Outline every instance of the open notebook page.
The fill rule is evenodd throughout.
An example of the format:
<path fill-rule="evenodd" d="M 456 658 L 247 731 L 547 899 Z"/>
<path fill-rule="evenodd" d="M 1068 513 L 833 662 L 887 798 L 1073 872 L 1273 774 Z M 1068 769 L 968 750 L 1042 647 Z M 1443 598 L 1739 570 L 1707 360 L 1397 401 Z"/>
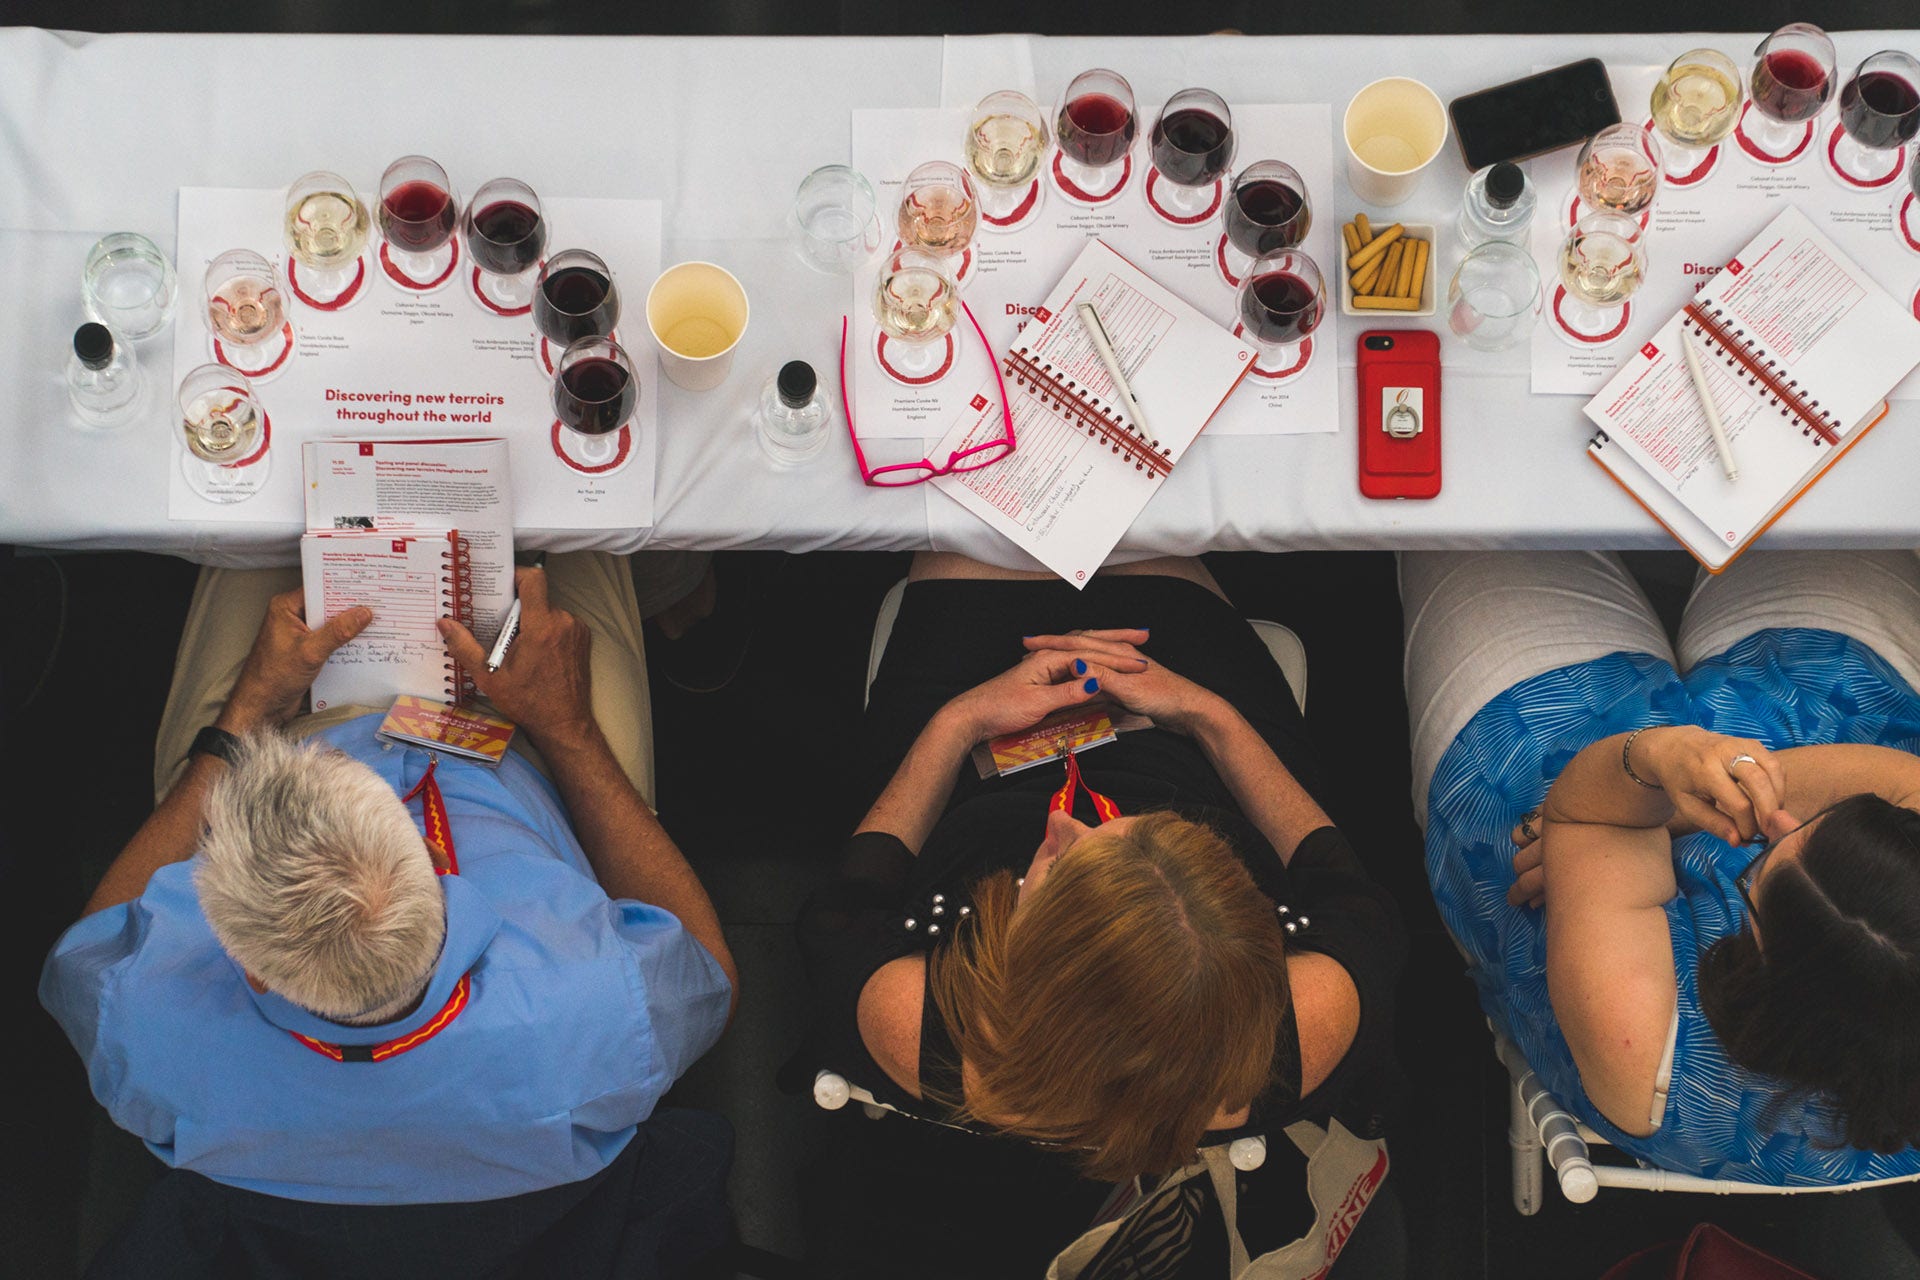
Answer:
<path fill-rule="evenodd" d="M 447 532 L 409 534 L 360 531 L 303 535 L 301 553 L 307 618 L 315 623 L 357 606 L 369 607 L 375 615 L 367 628 L 330 656 L 311 689 L 313 711 L 344 705 L 384 708 L 402 693 L 444 700 L 449 686 L 448 655 L 435 623 L 447 613 L 446 579 L 452 543 Z"/>

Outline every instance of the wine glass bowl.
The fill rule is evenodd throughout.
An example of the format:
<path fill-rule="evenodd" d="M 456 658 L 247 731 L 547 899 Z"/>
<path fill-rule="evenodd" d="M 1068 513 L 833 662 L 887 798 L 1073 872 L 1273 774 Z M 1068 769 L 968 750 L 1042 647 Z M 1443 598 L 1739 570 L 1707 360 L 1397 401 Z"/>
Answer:
<path fill-rule="evenodd" d="M 1130 169 L 1130 152 L 1137 130 L 1136 105 L 1130 84 L 1116 72 L 1098 68 L 1077 75 L 1067 86 L 1055 118 L 1055 135 L 1059 149 L 1055 175 L 1063 192 L 1080 203 L 1101 203 L 1114 197 L 1124 188 Z"/>
<path fill-rule="evenodd" d="M 280 371 L 291 352 L 294 338 L 274 265 L 258 252 L 236 248 L 217 255 L 209 265 L 204 280 L 204 306 L 215 360 L 259 381 Z"/>
<path fill-rule="evenodd" d="M 1295 248 L 1264 255 L 1251 264 L 1240 286 L 1237 299 L 1238 332 L 1260 349 L 1255 371 L 1271 376 L 1296 371 L 1304 355 L 1299 346 L 1318 326 L 1325 315 L 1326 293 L 1322 274 L 1312 258 Z"/>
<path fill-rule="evenodd" d="M 1040 186 L 1035 182 L 1051 141 L 1045 117 L 1038 105 L 1019 91 L 1005 90 L 986 95 L 975 107 L 965 140 L 965 156 L 976 187 L 982 222 L 988 231 L 1010 231 L 1026 224 L 1038 209 Z"/>
<path fill-rule="evenodd" d="M 564 431 L 555 436 L 564 458 L 587 470 L 604 470 L 619 459 L 621 444 L 615 435 L 631 421 L 638 402 L 639 382 L 628 353 L 609 337 L 586 337 L 569 345 L 556 362 L 552 391 L 552 402 L 557 422 Z"/>
<path fill-rule="evenodd" d="M 352 185 L 344 177 L 329 171 L 313 171 L 299 177 L 289 186 L 284 209 L 283 239 L 289 255 L 287 275 L 291 293 L 317 310 L 338 310 L 358 298 L 364 285 L 366 268 L 362 259 L 371 231 L 371 217 Z"/>
<path fill-rule="evenodd" d="M 610 268 L 599 256 L 585 250 L 569 249 L 550 256 L 539 271 L 530 311 L 537 331 L 551 348 L 563 349 L 585 338 L 612 336 L 620 314 L 620 297 Z"/>
<path fill-rule="evenodd" d="M 1894 184 L 1905 161 L 1903 149 L 1920 131 L 1920 61 L 1902 52 L 1887 49 L 1864 59 L 1842 90 L 1839 101 L 1840 136 L 1830 143 L 1827 154 L 1831 167 L 1843 183 L 1868 190 Z"/>
<path fill-rule="evenodd" d="M 865 175 L 846 165 L 827 165 L 814 170 L 800 183 L 789 213 L 789 235 L 797 254 L 809 267 L 827 274 L 850 275 L 864 265 L 881 246 L 881 234 L 875 193 Z"/>
<path fill-rule="evenodd" d="M 1660 185 L 1664 167 L 1662 148 L 1656 134 L 1630 123 L 1618 123 L 1604 129 L 1585 142 L 1576 160 L 1576 185 L 1579 204 L 1585 211 L 1610 212 L 1636 218 L 1652 206 Z"/>
<path fill-rule="evenodd" d="M 1626 328 L 1627 305 L 1644 281 L 1647 269 L 1646 233 L 1635 218 L 1611 212 L 1595 212 L 1581 217 L 1564 238 L 1558 259 L 1559 283 L 1568 305 L 1555 298 L 1556 328 L 1563 338 L 1587 350 L 1617 341 Z"/>
<path fill-rule="evenodd" d="M 1222 237 L 1216 248 L 1216 263 L 1227 285 L 1238 287 L 1254 260 L 1267 254 L 1295 247 L 1303 243 L 1312 225 L 1312 209 L 1305 180 L 1293 166 L 1277 160 L 1262 160 L 1247 166 L 1235 177 L 1222 203 Z"/>
<path fill-rule="evenodd" d="M 944 161 L 929 161 L 911 170 L 904 183 L 896 221 L 902 248 L 918 248 L 939 256 L 957 257 L 965 253 L 979 225 L 979 210 L 968 173 L 957 165 Z"/>
<path fill-rule="evenodd" d="M 884 371 L 897 380 L 917 385 L 937 379 L 951 362 L 953 341 L 951 334 L 959 312 L 958 287 L 950 271 L 950 260 L 920 249 L 908 248 L 894 251 L 883 266 L 874 289 L 872 307 L 877 324 L 876 353 Z"/>
<path fill-rule="evenodd" d="M 387 275 L 400 289 L 418 293 L 432 292 L 445 285 L 458 261 L 458 246 L 454 236 L 459 220 L 459 201 L 444 168 L 427 157 L 409 154 L 391 163 L 382 176 L 376 217 L 384 242 L 380 256 Z"/>
<path fill-rule="evenodd" d="M 1817 25 L 1795 22 L 1773 32 L 1755 49 L 1755 61 L 1749 79 L 1750 102 L 1737 127 L 1744 151 L 1763 164 L 1776 165 L 1790 163 L 1800 157 L 1814 133 L 1813 123 L 1833 94 L 1836 68 L 1833 42 Z"/>
<path fill-rule="evenodd" d="M 243 500 L 259 490 L 268 472 L 267 417 L 246 377 L 227 365 L 215 363 L 196 366 L 183 379 L 176 397 L 177 419 L 186 450 L 181 459 L 183 475 L 192 491 L 209 501 L 227 503 Z"/>
<path fill-rule="evenodd" d="M 1210 215 L 1221 196 L 1216 185 L 1230 170 L 1236 147 L 1230 108 L 1219 95 L 1203 88 L 1188 88 L 1175 93 L 1164 105 L 1151 130 L 1149 148 L 1152 166 L 1148 179 L 1147 200 L 1157 214 L 1176 225 L 1189 225 Z"/>
<path fill-rule="evenodd" d="M 1649 108 L 1653 124 L 1667 144 L 1665 177 L 1668 183 L 1682 187 L 1705 180 L 1717 163 L 1718 153 L 1713 150 L 1737 125 L 1745 99 L 1745 79 L 1731 59 L 1716 50 L 1702 48 L 1687 51 L 1670 62 L 1652 91 Z"/>
<path fill-rule="evenodd" d="M 480 186 L 469 203 L 462 221 L 462 236 L 473 267 L 471 286 L 482 305 L 496 314 L 523 315 L 530 309 L 535 285 L 533 275 L 545 251 L 548 235 L 540 199 L 528 184 L 512 178 L 495 178 Z"/>

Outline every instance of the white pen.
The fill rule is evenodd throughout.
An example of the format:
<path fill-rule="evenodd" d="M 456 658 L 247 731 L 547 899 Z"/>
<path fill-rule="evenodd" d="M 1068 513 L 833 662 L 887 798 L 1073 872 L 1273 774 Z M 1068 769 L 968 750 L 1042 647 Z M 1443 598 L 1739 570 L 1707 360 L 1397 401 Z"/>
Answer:
<path fill-rule="evenodd" d="M 521 600 L 516 596 L 511 605 L 500 632 L 487 658 L 486 668 L 489 673 L 496 672 L 504 662 L 507 652 L 517 635 L 521 613 Z"/>
<path fill-rule="evenodd" d="M 1151 433 L 1143 411 L 1122 371 L 1118 358 L 1094 304 L 1089 301 L 1082 301 L 1076 305 L 1076 311 L 1115 387 L 1118 395 L 1127 408 L 1134 427 L 1143 437 Z"/>
<path fill-rule="evenodd" d="M 1714 403 L 1700 358 L 1683 325 L 1679 337 L 1687 367 L 1705 412 L 1705 416 L 1728 481 L 1738 481 L 1739 470 L 1731 449 L 1731 445 Z"/>

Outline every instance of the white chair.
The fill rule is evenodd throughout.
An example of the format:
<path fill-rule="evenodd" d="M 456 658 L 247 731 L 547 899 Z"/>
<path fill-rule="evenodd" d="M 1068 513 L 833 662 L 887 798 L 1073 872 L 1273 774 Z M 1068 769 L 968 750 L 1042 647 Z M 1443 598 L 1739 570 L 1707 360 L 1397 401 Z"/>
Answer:
<path fill-rule="evenodd" d="M 1307 687 L 1307 662 L 1303 644 L 1291 630 L 1281 624 L 1260 620 L 1249 621 L 1280 669 L 1300 709 L 1304 712 Z M 860 1103 L 868 1118 L 879 1119 L 897 1109 L 875 1099 L 869 1091 L 830 1070 L 817 1071 L 813 1089 L 814 1101 L 825 1110 L 840 1110 L 851 1101 Z M 883 600 L 876 619 L 870 651 L 866 683 L 868 694 L 876 677 L 908 582 L 903 579 L 891 588 Z M 1234 1140 L 1228 1147 L 1229 1161 L 1243 1172 L 1258 1169 L 1264 1162 L 1268 1148 L 1265 1136 L 1248 1136 Z"/>
<path fill-rule="evenodd" d="M 1592 1161 L 1592 1146 L 1609 1146 L 1604 1138 L 1572 1116 L 1550 1093 L 1513 1044 L 1495 1030 L 1495 1052 L 1509 1073 L 1509 1131 L 1513 1202 L 1520 1215 L 1532 1215 L 1541 1208 L 1545 1168 L 1551 1167 L 1563 1196 L 1574 1204 L 1592 1201 L 1602 1186 L 1652 1191 L 1685 1191 L 1718 1194 L 1797 1194 L 1845 1192 L 1920 1180 L 1920 1174 L 1826 1186 L 1793 1186 L 1706 1178 L 1642 1165 Z"/>

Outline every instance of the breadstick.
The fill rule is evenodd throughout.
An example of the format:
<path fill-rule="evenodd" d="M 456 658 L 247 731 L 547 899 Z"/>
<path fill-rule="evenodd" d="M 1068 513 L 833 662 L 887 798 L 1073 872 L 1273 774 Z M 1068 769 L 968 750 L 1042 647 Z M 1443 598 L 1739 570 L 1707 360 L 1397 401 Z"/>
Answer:
<path fill-rule="evenodd" d="M 1349 258 L 1348 263 L 1350 271 L 1357 271 L 1364 267 L 1388 250 L 1389 246 L 1399 240 L 1403 233 L 1403 228 L 1401 224 L 1396 223 L 1377 235 L 1358 252 Z"/>
<path fill-rule="evenodd" d="M 1362 246 L 1357 229 L 1351 222 L 1343 226 L 1342 233 L 1349 255 L 1357 253 Z"/>
<path fill-rule="evenodd" d="M 1350 285 L 1354 294 L 1358 295 L 1366 293 L 1380 276 L 1384 258 L 1376 260 L 1358 273 L 1350 273 Z"/>
<path fill-rule="evenodd" d="M 1424 293 L 1429 261 L 1430 245 L 1425 241 L 1418 241 L 1414 268 L 1408 292 L 1408 296 L 1418 301 Z"/>
<path fill-rule="evenodd" d="M 1381 272 L 1372 291 L 1389 296 L 1393 295 L 1398 276 L 1401 261 L 1408 245 L 1403 241 L 1392 246 L 1385 256 Z"/>
<path fill-rule="evenodd" d="M 1356 309 L 1371 310 L 1401 310 L 1410 311 L 1419 309 L 1419 300 L 1414 298 L 1393 297 L 1374 295 L 1354 297 L 1353 305 Z"/>
<path fill-rule="evenodd" d="M 1374 234 L 1369 218 L 1365 213 L 1356 214 L 1355 221 L 1360 241 L 1360 247 L 1364 247 L 1372 241 Z"/>
<path fill-rule="evenodd" d="M 1412 279 L 1419 247 L 1423 242 L 1417 239 L 1409 239 L 1403 242 L 1407 245 L 1407 252 L 1403 253 L 1398 274 L 1394 286 L 1390 291 L 1394 296 L 1407 297 L 1409 290 L 1409 284 Z"/>

